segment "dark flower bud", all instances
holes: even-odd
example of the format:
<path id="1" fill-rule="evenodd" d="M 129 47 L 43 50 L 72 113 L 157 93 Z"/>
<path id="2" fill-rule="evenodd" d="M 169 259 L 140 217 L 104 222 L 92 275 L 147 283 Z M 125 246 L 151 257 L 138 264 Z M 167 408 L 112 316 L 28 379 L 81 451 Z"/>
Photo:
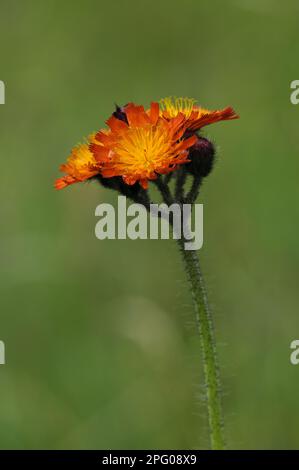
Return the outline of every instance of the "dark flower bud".
<path id="1" fill-rule="evenodd" d="M 128 122 L 126 114 L 124 110 L 126 108 L 115 105 L 116 106 L 116 110 L 113 112 L 113 116 L 118 119 L 128 124 Z"/>
<path id="2" fill-rule="evenodd" d="M 119 177 L 105 178 L 100 174 L 99 174 L 95 176 L 95 179 L 97 179 L 103 187 L 111 189 L 118 191 L 120 190 L 120 186 L 121 178 Z"/>
<path id="3" fill-rule="evenodd" d="M 134 183 L 136 184 L 130 185 L 124 183 L 122 177 L 116 176 L 117 177 L 105 178 L 100 174 L 95 176 L 95 179 L 97 179 L 103 187 L 108 188 L 114 190 L 136 202 L 142 203 L 144 198 L 145 190 L 141 187 L 139 183 Z"/>
<path id="4" fill-rule="evenodd" d="M 139 200 L 142 195 L 145 191 L 137 182 L 132 185 L 129 185 L 123 182 L 122 178 L 120 176 L 119 192 L 123 195 L 131 199 L 136 202 L 140 202 Z"/>
<path id="5" fill-rule="evenodd" d="M 215 148 L 212 142 L 207 139 L 199 136 L 197 141 L 189 150 L 189 155 L 190 163 L 186 164 L 187 171 L 195 176 L 206 177 L 211 171 L 213 167 L 214 160 L 215 154 Z"/>

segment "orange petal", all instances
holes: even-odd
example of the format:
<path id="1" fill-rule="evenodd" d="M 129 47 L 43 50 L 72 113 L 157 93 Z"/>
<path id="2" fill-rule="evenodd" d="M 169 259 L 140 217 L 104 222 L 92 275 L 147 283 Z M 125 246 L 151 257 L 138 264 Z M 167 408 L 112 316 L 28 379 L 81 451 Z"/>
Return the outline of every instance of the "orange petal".
<path id="1" fill-rule="evenodd" d="M 131 103 L 125 107 L 125 112 L 130 126 L 137 127 L 141 127 L 147 124 L 150 124 L 150 119 L 148 115 L 146 113 L 143 106 L 137 106 Z"/>
<path id="2" fill-rule="evenodd" d="M 64 188 L 78 181 L 74 178 L 70 176 L 66 176 L 61 178 L 60 178 L 56 180 L 54 185 L 55 189 L 59 190 Z"/>
<path id="3" fill-rule="evenodd" d="M 95 159 L 99 162 L 105 162 L 109 161 L 109 156 L 110 150 L 106 147 L 92 143 L 89 147 L 90 150 L 94 156 Z"/>
<path id="4" fill-rule="evenodd" d="M 211 111 L 210 111 L 204 114 L 202 114 L 199 118 L 194 120 L 189 126 L 188 124 L 188 129 L 195 130 L 199 129 L 204 126 L 217 122 L 224 120 L 230 120 L 239 118 L 239 117 L 235 112 L 232 107 L 227 107 L 221 110 Z"/>
<path id="5" fill-rule="evenodd" d="M 190 148 L 192 146 L 197 142 L 198 138 L 196 135 L 194 135 L 190 137 L 181 141 L 178 146 L 180 148 L 178 149 L 184 150 Z"/>
<path id="6" fill-rule="evenodd" d="M 95 139 L 95 140 L 104 145 L 109 145 L 111 143 L 112 137 L 111 135 L 107 134 L 102 131 L 100 131 L 96 134 Z"/>
<path id="7" fill-rule="evenodd" d="M 183 113 L 179 113 L 176 117 L 172 118 L 168 123 L 173 133 L 176 134 L 176 140 L 179 140 L 183 135 L 185 133 L 187 122 Z"/>
<path id="8" fill-rule="evenodd" d="M 109 178 L 111 177 L 118 176 L 118 175 L 114 168 L 103 168 L 101 171 L 102 176 L 105 178 Z"/>
<path id="9" fill-rule="evenodd" d="M 125 122 L 118 119 L 113 116 L 111 116 L 106 122 L 106 123 L 110 128 L 112 131 L 118 133 L 123 131 L 127 129 L 128 127 L 126 123 Z"/>
<path id="10" fill-rule="evenodd" d="M 159 117 L 159 103 L 155 102 L 152 102 L 151 104 L 149 113 L 150 119 L 153 125 L 155 125 L 156 124 Z"/>
<path id="11" fill-rule="evenodd" d="M 139 183 L 143 189 L 147 190 L 148 188 L 148 180 L 146 179 L 141 179 L 139 182 Z"/>
<path id="12" fill-rule="evenodd" d="M 131 185 L 135 184 L 137 179 L 136 177 L 132 175 L 128 176 L 129 175 L 123 175 L 122 177 L 124 182 L 129 185 Z"/>

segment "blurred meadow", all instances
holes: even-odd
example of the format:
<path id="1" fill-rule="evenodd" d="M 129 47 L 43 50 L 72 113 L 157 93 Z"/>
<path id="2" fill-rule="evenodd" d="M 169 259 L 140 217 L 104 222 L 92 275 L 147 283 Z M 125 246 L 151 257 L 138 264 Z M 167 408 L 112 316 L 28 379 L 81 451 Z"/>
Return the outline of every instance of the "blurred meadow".
<path id="1" fill-rule="evenodd" d="M 115 103 L 145 103 L 170 95 L 195 97 L 201 105 L 212 109 L 232 105 L 242 118 L 237 121 L 219 123 L 206 128 L 204 134 L 217 143 L 218 161 L 213 173 L 206 181 L 198 202 L 204 203 L 204 245 L 200 255 L 215 319 L 223 382 L 226 429 L 229 448 L 298 448 L 299 391 L 299 367 L 289 365 L 290 342 L 299 337 L 298 284 L 299 269 L 298 138 L 299 106 L 290 104 L 290 82 L 299 78 L 299 3 L 295 0 L 282 3 L 276 0 L 184 0 L 70 1 L 2 0 L 0 19 L 0 78 L 6 85 L 6 105 L 0 106 L 1 200 L 0 338 L 6 345 L 6 364 L 0 367 L 0 449 L 71 449 L 208 448 L 207 425 L 203 402 L 201 363 L 190 297 L 179 254 L 173 241 L 96 240 L 94 208 L 101 202 L 116 202 L 116 195 L 94 183 L 75 185 L 59 192 L 52 188 L 60 163 L 64 162 L 72 146 L 103 125 Z"/>

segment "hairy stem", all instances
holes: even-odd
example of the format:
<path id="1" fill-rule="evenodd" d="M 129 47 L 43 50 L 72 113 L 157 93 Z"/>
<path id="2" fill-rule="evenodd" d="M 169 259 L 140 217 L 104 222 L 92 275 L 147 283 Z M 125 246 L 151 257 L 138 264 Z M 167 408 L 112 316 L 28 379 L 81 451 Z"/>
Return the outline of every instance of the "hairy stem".
<path id="1" fill-rule="evenodd" d="M 201 273 L 197 252 L 193 250 L 185 250 L 185 241 L 184 237 L 177 240 L 182 254 L 192 294 L 197 325 L 199 333 L 202 355 L 206 395 L 207 410 L 209 423 L 210 445 L 213 450 L 220 450 L 225 448 L 221 398 L 221 390 L 216 348 L 214 330 L 212 318 L 208 303 L 204 285 L 203 277 Z M 177 174 L 177 178 L 174 199 L 171 193 L 168 184 L 160 178 L 154 181 L 160 192 L 166 205 L 170 205 L 174 202 L 181 204 L 185 202 L 193 204 L 197 197 L 201 181 L 200 177 L 194 177 L 192 186 L 184 201 L 183 190 L 185 180 L 185 176 L 183 172 Z M 183 224 L 181 233 L 185 233 Z M 172 224 L 172 219 L 169 217 L 169 223 Z"/>
<path id="2" fill-rule="evenodd" d="M 190 190 L 186 196 L 184 202 L 187 203 L 194 203 L 198 196 L 202 178 L 198 176 L 193 176 L 193 181 Z"/>
<path id="3" fill-rule="evenodd" d="M 181 201 L 183 200 L 184 192 L 184 185 L 187 175 L 187 174 L 184 168 L 183 169 L 182 167 L 177 170 L 177 175 L 175 189 L 175 198 L 177 201 Z"/>
<path id="4" fill-rule="evenodd" d="M 168 185 L 163 181 L 161 177 L 158 177 L 155 181 L 154 179 L 154 183 L 157 187 L 158 188 L 163 199 L 166 204 L 171 205 L 174 201 Z"/>
<path id="5" fill-rule="evenodd" d="M 194 305 L 197 324 L 199 331 L 201 347 L 203 359 L 205 384 L 210 436 L 211 449 L 220 450 L 225 448 L 224 439 L 221 399 L 221 393 L 219 373 L 216 349 L 213 323 L 207 300 L 204 283 L 199 264 L 199 260 L 196 251 L 192 251 L 184 250 L 184 245 L 183 240 L 179 240 L 179 245 L 184 261 L 187 274 L 190 284 Z"/>

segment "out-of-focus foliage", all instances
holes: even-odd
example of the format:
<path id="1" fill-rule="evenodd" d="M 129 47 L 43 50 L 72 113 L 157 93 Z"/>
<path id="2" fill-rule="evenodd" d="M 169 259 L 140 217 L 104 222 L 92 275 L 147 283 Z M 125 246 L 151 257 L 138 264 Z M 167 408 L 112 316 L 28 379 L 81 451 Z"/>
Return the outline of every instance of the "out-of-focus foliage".
<path id="1" fill-rule="evenodd" d="M 298 77 L 298 2 L 290 0 L 286 3 L 264 0 L 201 1 L 197 0 L 59 1 L 1 1 L 0 30 L 0 79 L 6 83 L 6 105 L 0 106 L 1 194 L 1 289 L 0 339 L 5 340 L 7 364 L 0 367 L 0 448 L 204 448 L 208 445 L 207 428 L 200 385 L 201 364 L 188 289 L 178 252 L 173 241 L 98 241 L 94 234 L 96 204 L 115 200 L 115 195 L 93 183 L 77 185 L 56 193 L 51 186 L 71 147 L 85 135 L 101 127 L 116 103 L 123 104 L 131 100 L 143 104 L 168 95 L 191 96 L 208 108 L 233 105 L 242 119 L 210 126 L 205 132 L 218 146 L 218 165 L 205 183 L 200 199 L 204 204 L 204 247 L 200 253 L 215 317 L 225 395 L 224 402 L 229 446 L 235 448 L 294 448 L 298 446 L 298 396 L 299 369 L 289 364 L 289 343 L 299 335 L 298 298 L 299 253 L 298 236 L 299 107 L 290 104 L 290 82 Z"/>

